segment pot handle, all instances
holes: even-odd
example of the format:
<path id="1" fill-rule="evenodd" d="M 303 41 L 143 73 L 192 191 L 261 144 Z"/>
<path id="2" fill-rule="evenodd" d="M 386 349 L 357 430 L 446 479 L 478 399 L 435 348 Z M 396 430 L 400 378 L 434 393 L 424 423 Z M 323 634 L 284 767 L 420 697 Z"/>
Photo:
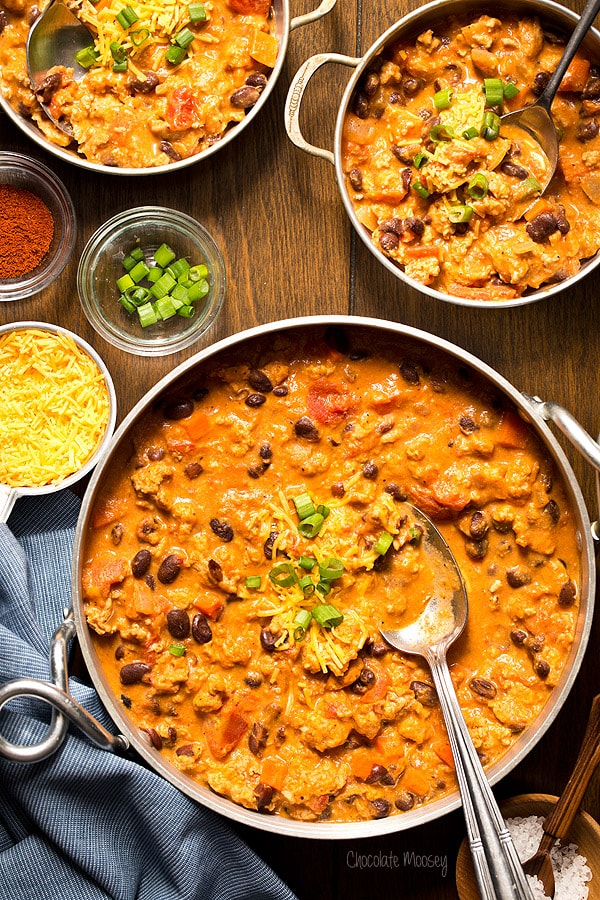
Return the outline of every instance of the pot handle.
<path id="1" fill-rule="evenodd" d="M 304 62 L 293 78 L 287 96 L 284 109 L 285 113 L 285 126 L 289 138 L 296 146 L 312 155 L 324 158 L 334 165 L 335 160 L 333 152 L 311 144 L 304 139 L 299 126 L 299 118 L 300 108 L 304 92 L 313 74 L 323 65 L 330 62 L 352 67 L 356 67 L 361 59 L 333 53 L 316 54 Z"/>
<path id="2" fill-rule="evenodd" d="M 600 472 L 600 444 L 594 440 L 571 413 L 559 404 L 553 401 L 542 401 L 538 396 L 523 395 L 529 403 L 534 413 L 541 417 L 545 421 L 552 421 L 580 453 L 596 470 Z"/>
<path id="3" fill-rule="evenodd" d="M 0 710 L 9 700 L 20 697 L 30 697 L 44 701 L 53 707 L 52 719 L 46 736 L 35 745 L 18 745 L 10 742 L 0 735 L 0 755 L 15 762 L 36 762 L 47 758 L 59 749 L 65 739 L 69 720 L 75 724 L 100 748 L 114 752 L 123 752 L 129 749 L 129 741 L 122 735 L 113 735 L 95 720 L 91 714 L 68 694 L 67 647 L 69 642 L 75 635 L 75 627 L 72 610 L 67 610 L 63 621 L 54 635 L 50 650 L 50 669 L 52 683 L 29 678 L 14 679 L 0 686 Z"/>
<path id="4" fill-rule="evenodd" d="M 292 31 L 296 28 L 308 24 L 321 18 L 327 14 L 333 9 L 337 2 L 337 0 L 322 0 L 318 8 L 309 13 L 292 18 L 290 22 L 289 31 Z"/>

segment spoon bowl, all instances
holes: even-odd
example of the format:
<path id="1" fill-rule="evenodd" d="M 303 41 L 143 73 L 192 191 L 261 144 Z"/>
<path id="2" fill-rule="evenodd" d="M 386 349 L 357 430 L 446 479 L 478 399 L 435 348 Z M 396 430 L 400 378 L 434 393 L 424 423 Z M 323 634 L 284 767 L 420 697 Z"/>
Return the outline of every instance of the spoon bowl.
<path id="1" fill-rule="evenodd" d="M 45 95 L 54 67 L 62 67 L 73 70 L 73 79 L 80 80 L 87 71 L 76 61 L 76 53 L 94 44 L 93 35 L 62 0 L 53 0 L 31 27 L 27 41 L 26 50 L 27 67 L 31 85 L 45 113 L 59 129 L 68 135 L 73 136 L 71 125 L 54 116 Z"/>
<path id="2" fill-rule="evenodd" d="M 545 176 L 541 184 L 541 194 L 546 190 L 555 173 L 559 155 L 559 136 L 551 112 L 551 105 L 566 72 L 575 55 L 600 9 L 600 0 L 588 0 L 579 20 L 566 46 L 563 54 L 547 85 L 537 100 L 529 106 L 507 113 L 501 117 L 501 128 L 504 133 L 509 125 L 513 129 L 520 129 L 530 135 L 538 142 L 547 161 Z"/>
<path id="3" fill-rule="evenodd" d="M 454 760 L 474 865 L 481 896 L 485 900 L 513 900 L 533 897 L 513 843 L 495 800 L 461 712 L 450 675 L 446 655 L 449 647 L 463 631 L 467 620 L 468 604 L 466 588 L 455 558 L 443 537 L 431 520 L 413 506 L 411 511 L 425 533 L 423 547 L 434 576 L 432 592 L 423 610 L 414 621 L 399 629 L 381 631 L 383 638 L 393 647 L 405 653 L 422 656 L 429 664 L 446 726 Z"/>

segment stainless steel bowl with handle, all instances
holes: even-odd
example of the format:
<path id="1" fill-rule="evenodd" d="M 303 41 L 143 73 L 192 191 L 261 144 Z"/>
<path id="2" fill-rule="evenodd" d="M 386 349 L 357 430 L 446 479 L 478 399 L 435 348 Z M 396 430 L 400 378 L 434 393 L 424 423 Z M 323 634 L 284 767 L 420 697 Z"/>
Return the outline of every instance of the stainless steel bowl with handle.
<path id="1" fill-rule="evenodd" d="M 292 78 L 284 109 L 286 131 L 290 140 L 301 150 L 333 165 L 342 202 L 356 233 L 368 249 L 388 271 L 411 288 L 436 299 L 457 305 L 486 309 L 510 308 L 548 299 L 572 286 L 595 269 L 600 262 L 600 252 L 581 261 L 580 269 L 555 283 L 549 282 L 536 289 L 529 288 L 521 296 L 491 300 L 448 293 L 410 277 L 392 257 L 385 254 L 373 240 L 371 232 L 360 218 L 348 189 L 348 173 L 344 170 L 343 147 L 345 122 L 365 78 L 376 69 L 387 48 L 399 42 L 411 40 L 431 28 L 434 35 L 444 35 L 444 27 L 451 17 L 473 19 L 481 15 L 493 16 L 494 12 L 484 8 L 479 0 L 433 0 L 403 17 L 385 31 L 360 58 L 332 52 L 321 53 L 307 59 Z M 343 66 L 354 70 L 346 86 L 336 114 L 332 148 L 318 147 L 304 137 L 300 125 L 303 97 L 317 71 L 327 65 Z M 574 12 L 551 0 L 507 0 L 497 14 L 499 19 L 512 13 L 521 18 L 539 17 L 543 30 L 564 36 L 566 41 L 579 19 Z M 588 55 L 592 62 L 600 60 L 600 33 L 591 27 L 581 46 L 581 52 Z M 384 157 L 378 144 L 376 162 L 379 167 L 384 166 Z M 393 184 L 390 180 L 389 188 L 392 193 Z M 400 212 L 390 214 L 401 216 Z"/>
<path id="2" fill-rule="evenodd" d="M 424 331 L 384 320 L 345 316 L 313 316 L 273 322 L 233 335 L 195 354 L 157 383 L 128 414 L 116 433 L 106 456 L 95 470 L 85 494 L 77 526 L 73 554 L 72 579 L 72 611 L 58 637 L 63 644 L 76 632 L 91 678 L 120 735 L 106 735 L 59 685 L 43 684 L 43 699 L 54 704 L 61 715 L 72 719 L 99 745 L 116 753 L 131 745 L 149 765 L 188 796 L 229 818 L 249 826 L 289 836 L 322 839 L 371 837 L 415 827 L 444 815 L 460 805 L 458 792 L 399 815 L 351 823 L 301 821 L 249 810 L 199 784 L 169 763 L 129 718 L 118 695 L 113 691 L 101 666 L 86 619 L 82 589 L 86 536 L 96 500 L 116 461 L 130 445 L 132 430 L 158 402 L 183 390 L 207 364 L 211 364 L 222 351 L 244 360 L 255 341 L 275 341 L 280 334 L 299 337 L 309 329 L 316 341 L 332 328 L 346 333 L 350 341 L 356 331 L 371 348 L 393 340 L 414 342 L 423 355 L 448 356 L 451 362 L 471 369 L 501 396 L 514 405 L 536 434 L 565 484 L 575 520 L 581 551 L 580 604 L 574 640 L 560 678 L 537 720 L 524 730 L 505 756 L 487 771 L 492 784 L 500 780 L 532 750 L 554 721 L 573 686 L 585 652 L 592 622 L 595 588 L 594 531 L 578 484 L 559 442 L 545 422 L 550 419 L 564 432 L 595 469 L 600 470 L 600 446 L 586 433 L 569 412 L 555 402 L 544 402 L 521 392 L 488 365 L 457 346 Z M 29 682 L 25 685 L 13 684 L 0 689 L 0 707 L 20 691 L 31 695 L 35 687 Z M 0 753 L 19 759 L 19 753 L 0 742 Z M 43 756 L 54 749 L 43 746 Z"/>

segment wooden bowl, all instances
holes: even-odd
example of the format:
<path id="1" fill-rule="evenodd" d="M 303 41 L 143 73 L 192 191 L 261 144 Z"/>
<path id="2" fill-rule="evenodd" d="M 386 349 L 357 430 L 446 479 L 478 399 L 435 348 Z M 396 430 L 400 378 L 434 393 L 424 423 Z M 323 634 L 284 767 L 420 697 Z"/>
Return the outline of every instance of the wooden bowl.
<path id="1" fill-rule="evenodd" d="M 578 846 L 578 852 L 587 859 L 587 864 L 592 872 L 592 878 L 588 883 L 589 892 L 588 900 L 600 900 L 600 826 L 586 811 L 580 811 L 572 826 L 568 840 Z M 499 803 L 504 818 L 525 817 L 533 815 L 546 817 L 557 800 L 556 796 L 532 793 L 516 796 Z M 470 851 L 467 839 L 465 839 L 459 849 L 456 866 L 456 880 L 458 893 L 460 900 L 479 900 L 480 895 L 478 889 Z"/>

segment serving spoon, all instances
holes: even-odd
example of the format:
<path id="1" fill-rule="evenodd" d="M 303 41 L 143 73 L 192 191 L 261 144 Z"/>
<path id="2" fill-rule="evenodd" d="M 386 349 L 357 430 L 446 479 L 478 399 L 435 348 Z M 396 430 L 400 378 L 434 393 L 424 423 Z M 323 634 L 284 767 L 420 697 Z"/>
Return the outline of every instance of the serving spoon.
<path id="1" fill-rule="evenodd" d="M 446 658 L 447 650 L 463 631 L 467 620 L 468 602 L 465 584 L 455 559 L 445 540 L 431 520 L 419 510 L 411 507 L 415 518 L 424 528 L 425 540 L 423 545 L 437 576 L 436 585 L 424 609 L 416 620 L 399 629 L 381 631 L 383 638 L 393 647 L 405 653 L 424 657 L 429 664 L 447 729 L 454 759 L 472 856 L 480 892 L 483 900 L 532 900 L 531 891 L 510 835 L 494 797 L 470 736 L 455 693 Z"/>
<path id="2" fill-rule="evenodd" d="M 558 161 L 558 133 L 551 114 L 551 105 L 568 67 L 600 9 L 600 0 L 588 0 L 579 20 L 566 46 L 563 54 L 547 85 L 536 101 L 529 106 L 507 113 L 501 117 L 501 128 L 508 126 L 519 128 L 530 134 L 539 144 L 549 163 L 545 181 L 541 186 L 543 194 L 555 173 Z"/>
<path id="3" fill-rule="evenodd" d="M 553 898 L 555 891 L 555 882 L 550 855 L 550 851 L 556 840 L 566 839 L 577 814 L 593 773 L 600 762 L 600 693 L 594 697 L 582 745 L 572 773 L 564 789 L 554 807 L 543 822 L 544 833 L 536 853 L 523 864 L 524 871 L 529 875 L 537 877 L 543 883 L 545 895 Z"/>
<path id="4" fill-rule="evenodd" d="M 79 81 L 87 71 L 76 61 L 76 53 L 94 44 L 94 37 L 88 29 L 75 15 L 62 0 L 52 0 L 30 29 L 26 47 L 26 58 L 30 82 L 39 102 L 45 113 L 61 131 L 72 137 L 73 133 L 70 123 L 54 116 L 43 96 L 43 90 L 46 79 L 51 78 L 50 70 L 59 65 L 73 70 L 73 78 Z"/>

